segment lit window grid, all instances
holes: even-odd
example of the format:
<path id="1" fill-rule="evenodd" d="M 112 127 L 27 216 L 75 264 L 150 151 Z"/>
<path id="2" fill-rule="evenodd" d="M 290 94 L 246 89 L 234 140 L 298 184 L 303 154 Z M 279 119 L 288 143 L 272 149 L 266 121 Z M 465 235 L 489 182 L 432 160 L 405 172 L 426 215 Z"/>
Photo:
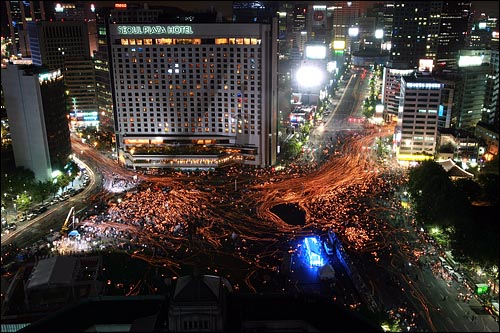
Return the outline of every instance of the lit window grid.
<path id="1" fill-rule="evenodd" d="M 410 154 L 419 153 L 424 151 L 431 154 L 435 153 L 435 148 L 437 133 L 438 112 L 440 103 L 441 95 L 439 90 L 430 90 L 426 89 L 420 90 L 408 90 L 403 84 L 402 89 L 402 111 L 398 116 L 401 120 L 401 143 L 399 151 L 400 154 Z"/>
<path id="2" fill-rule="evenodd" d="M 260 135 L 260 97 L 259 90 L 260 74 L 259 69 L 260 47 L 250 45 L 241 46 L 233 45 L 208 45 L 200 47 L 189 45 L 176 45 L 168 48 L 163 45 L 121 46 L 116 44 L 113 48 L 115 79 L 119 132 L 136 134 L 195 133 L 231 135 L 239 133 Z M 212 96 L 207 93 L 216 91 Z"/>

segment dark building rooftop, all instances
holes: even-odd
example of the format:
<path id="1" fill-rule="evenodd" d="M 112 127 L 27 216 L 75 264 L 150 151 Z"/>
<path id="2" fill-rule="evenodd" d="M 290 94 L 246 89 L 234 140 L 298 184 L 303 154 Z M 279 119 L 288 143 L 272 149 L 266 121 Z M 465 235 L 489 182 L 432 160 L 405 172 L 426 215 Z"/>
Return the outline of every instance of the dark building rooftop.
<path id="1" fill-rule="evenodd" d="M 282 294 L 278 293 L 240 294 L 229 293 L 227 296 L 226 319 L 223 332 L 378 332 L 382 332 L 381 328 L 360 314 L 345 309 L 318 295 Z M 95 331 L 132 332 L 168 332 L 168 310 L 171 303 L 168 296 L 101 296 L 87 298 L 75 304 L 67 306 L 30 325 L 23 328 L 17 332 L 90 332 Z M 194 279 L 186 282 L 185 286 L 189 286 L 194 281 L 197 286 L 201 280 Z M 194 304 L 197 300 L 191 300 Z"/>

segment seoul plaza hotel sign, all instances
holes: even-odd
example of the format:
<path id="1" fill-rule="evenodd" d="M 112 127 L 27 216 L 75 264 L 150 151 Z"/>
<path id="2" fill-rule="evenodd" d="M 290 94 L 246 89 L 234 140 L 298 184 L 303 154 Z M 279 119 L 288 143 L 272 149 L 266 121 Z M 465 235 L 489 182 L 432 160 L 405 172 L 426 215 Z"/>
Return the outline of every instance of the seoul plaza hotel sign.
<path id="1" fill-rule="evenodd" d="M 194 34 L 192 27 L 188 25 L 184 26 L 176 25 L 171 26 L 153 25 L 130 25 L 124 26 L 117 26 L 117 33 L 120 35 L 153 35 L 170 34 L 183 35 Z"/>

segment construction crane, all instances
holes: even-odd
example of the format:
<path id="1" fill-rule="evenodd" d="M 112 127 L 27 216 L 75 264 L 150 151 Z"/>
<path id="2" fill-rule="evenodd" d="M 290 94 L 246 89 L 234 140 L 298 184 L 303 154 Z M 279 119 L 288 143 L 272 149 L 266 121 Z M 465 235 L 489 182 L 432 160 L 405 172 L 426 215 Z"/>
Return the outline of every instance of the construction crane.
<path id="1" fill-rule="evenodd" d="M 71 217 L 72 223 L 73 225 L 74 223 L 74 207 L 71 207 L 71 208 L 68 214 L 62 227 L 61 232 L 63 234 L 67 232 L 68 230 L 68 224 Z"/>

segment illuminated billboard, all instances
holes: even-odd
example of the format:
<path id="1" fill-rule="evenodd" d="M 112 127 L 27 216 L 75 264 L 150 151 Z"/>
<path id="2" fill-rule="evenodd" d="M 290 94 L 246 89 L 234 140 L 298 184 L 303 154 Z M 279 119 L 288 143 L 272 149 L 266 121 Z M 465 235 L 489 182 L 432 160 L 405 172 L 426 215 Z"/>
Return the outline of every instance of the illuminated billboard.
<path id="1" fill-rule="evenodd" d="M 483 294 L 488 293 L 489 289 L 489 286 L 486 284 L 476 284 L 475 292 L 479 295 Z"/>
<path id="2" fill-rule="evenodd" d="M 459 56 L 458 66 L 461 67 L 479 66 L 482 64 L 484 55 L 478 55 L 476 56 Z"/>
<path id="3" fill-rule="evenodd" d="M 350 27 L 348 30 L 348 35 L 352 37 L 355 37 L 359 35 L 359 27 Z"/>
<path id="4" fill-rule="evenodd" d="M 307 45 L 305 48 L 305 57 L 308 59 L 325 59 L 326 57 L 326 46 L 322 45 Z"/>
<path id="5" fill-rule="evenodd" d="M 346 45 L 345 41 L 341 40 L 334 40 L 333 43 L 333 49 L 336 50 L 344 50 L 345 48 L 345 43 Z"/>
<path id="6" fill-rule="evenodd" d="M 421 72 L 432 72 L 433 68 L 433 60 L 431 59 L 419 59 L 419 65 L 418 70 Z"/>

